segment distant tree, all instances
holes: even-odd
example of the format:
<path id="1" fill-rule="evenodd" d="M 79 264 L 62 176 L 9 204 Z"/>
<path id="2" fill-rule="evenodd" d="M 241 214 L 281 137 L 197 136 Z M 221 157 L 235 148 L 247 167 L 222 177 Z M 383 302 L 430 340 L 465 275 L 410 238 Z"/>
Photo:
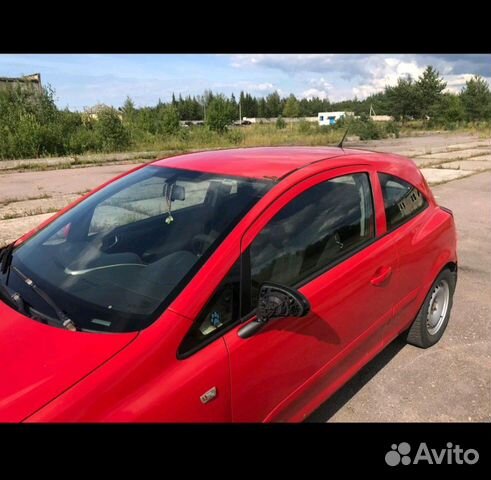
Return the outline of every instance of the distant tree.
<path id="1" fill-rule="evenodd" d="M 242 116 L 249 117 L 253 118 L 258 116 L 258 110 L 257 108 L 258 104 L 257 99 L 252 97 L 249 93 L 245 94 L 241 91 L 240 98 L 241 109 L 242 111 Z"/>
<path id="2" fill-rule="evenodd" d="M 214 95 L 212 91 L 210 90 L 205 90 L 203 96 L 203 100 L 206 107 L 209 105 L 214 98 Z"/>
<path id="3" fill-rule="evenodd" d="M 263 98 L 261 98 L 258 103 L 258 107 L 257 116 L 261 118 L 263 118 L 267 116 L 268 115 L 267 108 L 266 100 Z"/>
<path id="4" fill-rule="evenodd" d="M 466 82 L 466 84 L 462 90 L 460 96 L 465 112 L 466 117 L 468 120 L 475 121 L 487 119 L 491 118 L 491 95 L 489 85 L 485 79 L 478 75 L 477 75 Z"/>
<path id="5" fill-rule="evenodd" d="M 431 118 L 438 122 L 457 122 L 465 119 L 465 112 L 461 97 L 451 93 L 444 93 L 442 97 L 433 107 L 429 112 Z"/>
<path id="6" fill-rule="evenodd" d="M 282 113 L 281 99 L 277 91 L 276 91 L 266 96 L 266 112 L 265 112 L 267 117 L 276 117 Z"/>
<path id="7" fill-rule="evenodd" d="M 416 114 L 421 118 L 426 118 L 435 106 L 442 98 L 443 92 L 447 85 L 440 76 L 439 72 L 431 66 L 427 66 L 425 70 L 414 85 L 415 95 L 415 101 L 417 109 Z"/>
<path id="8" fill-rule="evenodd" d="M 232 123 L 236 115 L 235 111 L 231 107 L 231 103 L 222 95 L 215 95 L 207 106 L 206 117 L 206 124 L 210 129 L 221 133 L 225 131 L 228 125 Z"/>
<path id="9" fill-rule="evenodd" d="M 286 101 L 283 111 L 283 115 L 286 117 L 292 117 L 297 118 L 300 114 L 300 106 L 298 101 L 294 95 L 290 93 L 290 95 Z"/>
<path id="10" fill-rule="evenodd" d="M 378 93 L 371 95 L 365 99 L 362 103 L 361 108 L 364 113 L 370 113 L 370 108 L 371 106 L 377 115 L 392 115 L 387 97 L 384 92 L 378 92 Z"/>
<path id="11" fill-rule="evenodd" d="M 405 121 L 408 117 L 416 115 L 417 111 L 416 99 L 417 97 L 416 86 L 410 75 L 399 78 L 395 86 L 389 86 L 385 88 L 385 93 L 391 113 L 395 117 Z"/>
<path id="12" fill-rule="evenodd" d="M 128 95 L 122 107 L 123 119 L 126 123 L 130 124 L 134 123 L 137 113 L 134 102 L 133 101 Z"/>
<path id="13" fill-rule="evenodd" d="M 180 127 L 179 114 L 177 108 L 169 104 L 165 109 L 162 116 L 162 129 L 164 133 L 169 134 L 173 134 L 177 132 Z"/>

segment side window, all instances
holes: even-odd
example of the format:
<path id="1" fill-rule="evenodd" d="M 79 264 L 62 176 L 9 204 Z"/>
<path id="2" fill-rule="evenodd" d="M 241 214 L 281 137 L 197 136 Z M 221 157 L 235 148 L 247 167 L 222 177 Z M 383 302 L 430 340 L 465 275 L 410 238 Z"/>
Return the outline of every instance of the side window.
<path id="1" fill-rule="evenodd" d="M 200 316 L 186 336 L 179 349 L 179 354 L 182 355 L 189 353 L 220 335 L 224 329 L 239 319 L 240 301 L 240 258 L 228 274 L 202 312 Z"/>
<path id="2" fill-rule="evenodd" d="M 379 179 L 381 184 L 384 200 L 384 205 L 387 222 L 387 229 L 391 230 L 402 224 L 426 208 L 427 202 L 422 193 L 417 188 L 405 181 L 397 177 L 379 172 Z"/>
<path id="3" fill-rule="evenodd" d="M 271 281 L 289 286 L 293 286 L 343 257 L 375 236 L 372 194 L 368 174 L 362 173 L 339 177 L 317 185 L 300 195 L 283 208 L 265 227 L 253 242 L 250 248 L 251 272 L 251 306 L 256 305 L 260 285 L 266 281 Z"/>

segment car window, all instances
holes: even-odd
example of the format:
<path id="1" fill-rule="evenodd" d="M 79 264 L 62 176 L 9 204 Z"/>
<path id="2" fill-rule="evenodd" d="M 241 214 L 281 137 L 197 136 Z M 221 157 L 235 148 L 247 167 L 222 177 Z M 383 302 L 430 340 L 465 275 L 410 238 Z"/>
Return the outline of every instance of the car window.
<path id="1" fill-rule="evenodd" d="M 229 326 L 239 319 L 240 295 L 240 259 L 234 265 L 229 273 L 220 285 L 185 338 L 179 349 L 179 354 L 184 355 L 191 352 L 204 345 L 221 334 L 226 327 Z"/>
<path id="2" fill-rule="evenodd" d="M 415 187 L 409 183 L 397 177 L 379 172 L 379 179 L 381 184 L 384 201 L 384 205 L 387 223 L 387 229 L 391 230 L 407 221 L 426 208 L 427 202 L 423 194 Z"/>
<path id="3" fill-rule="evenodd" d="M 275 216 L 255 239 L 250 248 L 251 276 L 251 307 L 256 306 L 259 287 L 263 282 L 270 281 L 289 286 L 294 286 L 308 277 L 324 269 L 374 237 L 375 233 L 372 196 L 368 175 L 363 173 L 339 177 L 322 183 L 311 188 L 294 199 Z"/>
<path id="4" fill-rule="evenodd" d="M 24 272 L 58 304 L 80 329 L 110 332 L 139 331 L 151 324 L 180 293 L 237 224 L 272 186 L 272 182 L 155 166 L 147 166 L 101 189 L 62 215 L 17 248 L 12 259 L 12 265 Z M 2 276 L 0 272 L 0 283 L 5 281 L 25 299 L 25 303 L 48 317 L 57 313 L 17 276 Z M 203 335 L 210 335 L 211 329 L 203 328 Z"/>

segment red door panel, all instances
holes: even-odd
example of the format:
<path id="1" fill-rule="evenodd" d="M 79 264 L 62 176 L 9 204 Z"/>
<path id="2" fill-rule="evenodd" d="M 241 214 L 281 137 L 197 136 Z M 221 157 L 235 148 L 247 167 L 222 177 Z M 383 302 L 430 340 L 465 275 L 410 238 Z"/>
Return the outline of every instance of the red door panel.
<path id="1" fill-rule="evenodd" d="M 295 409 L 287 413 L 292 416 L 312 399 L 309 390 L 296 391 L 312 377 L 308 389 L 324 382 L 322 377 L 337 367 L 339 359 L 335 358 L 343 352 L 353 356 L 353 362 L 377 347 L 382 340 L 383 327 L 391 318 L 392 306 L 397 294 L 397 279 L 394 274 L 379 286 L 372 285 L 371 280 L 381 265 L 388 265 L 395 269 L 397 260 L 390 239 L 381 239 L 300 289 L 310 302 L 312 309 L 309 315 L 303 318 L 288 318 L 272 320 L 262 331 L 247 339 L 240 338 L 237 333 L 243 324 L 226 334 L 225 339 L 230 353 L 233 413 L 234 421 L 254 421 L 266 419 L 278 405 L 283 404 L 269 420 L 289 420 L 283 411 L 295 402 Z M 367 338 L 351 352 L 354 340 L 364 334 Z M 320 379 L 315 375 L 321 371 Z"/>
<path id="2" fill-rule="evenodd" d="M 319 388 L 327 388 L 322 379 L 329 378 L 332 383 L 349 367 L 350 362 L 343 361 L 343 369 L 330 376 L 345 355 L 352 355 L 354 362 L 378 347 L 382 343 L 383 328 L 392 317 L 392 306 L 397 298 L 397 256 L 391 238 L 383 237 L 366 246 L 360 251 L 303 286 L 300 290 L 311 303 L 311 312 L 305 318 L 287 318 L 271 320 L 260 332 L 247 339 L 240 338 L 237 333 L 243 325 L 239 325 L 224 336 L 230 357 L 233 420 L 241 422 L 271 420 L 285 420 L 306 416 L 309 412 L 305 408 Z M 255 233 L 242 243 L 244 250 L 271 218 L 288 202 L 315 184 L 333 177 L 367 170 L 352 168 L 337 171 L 306 182 L 276 201 L 276 205 L 272 206 L 251 230 Z M 380 201 L 374 194 L 377 207 Z M 358 341 L 364 335 L 364 342 Z"/>

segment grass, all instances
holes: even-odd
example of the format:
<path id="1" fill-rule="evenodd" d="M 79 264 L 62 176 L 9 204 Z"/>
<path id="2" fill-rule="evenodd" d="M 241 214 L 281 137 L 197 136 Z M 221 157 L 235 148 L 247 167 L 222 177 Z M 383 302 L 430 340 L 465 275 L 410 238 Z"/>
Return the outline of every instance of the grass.
<path id="1" fill-rule="evenodd" d="M 1 220 L 7 220 L 26 217 L 43 214 L 58 212 L 61 209 L 57 207 L 38 207 L 38 208 L 27 211 L 14 212 L 10 212 L 5 214 L 1 217 Z"/>
<path id="2" fill-rule="evenodd" d="M 45 193 L 34 196 L 22 198 L 14 197 L 8 197 L 0 201 L 0 206 L 7 206 L 13 203 L 21 202 L 30 200 L 34 200 L 47 199 L 52 198 L 52 196 L 46 193 Z"/>
<path id="3" fill-rule="evenodd" d="M 135 135 L 129 148 L 125 152 L 105 153 L 87 152 L 81 155 L 72 155 L 59 158 L 59 162 L 50 164 L 44 160 L 49 158 L 27 160 L 17 165 L 5 165 L 0 170 L 23 171 L 31 170 L 40 171 L 89 166 L 98 166 L 122 162 L 135 163 L 200 150 L 231 148 L 238 147 L 303 145 L 303 146 L 328 146 L 337 145 L 345 131 L 345 127 L 339 128 L 321 127 L 314 123 L 301 123 L 291 124 L 280 130 L 273 124 L 256 124 L 240 127 L 232 127 L 222 135 L 203 127 L 182 128 L 176 135 Z M 450 130 L 436 129 L 425 129 L 418 123 L 409 122 L 401 127 L 401 137 L 419 134 L 428 135 L 438 132 L 450 132 Z M 466 125 L 451 131 L 453 133 L 469 133 L 478 134 L 480 139 L 491 138 L 491 128 L 485 124 Z M 376 129 L 383 136 L 390 135 L 388 127 L 383 125 L 378 125 Z M 357 127 L 354 125 L 349 135 L 354 135 Z M 432 154 L 431 148 L 424 154 Z"/>

